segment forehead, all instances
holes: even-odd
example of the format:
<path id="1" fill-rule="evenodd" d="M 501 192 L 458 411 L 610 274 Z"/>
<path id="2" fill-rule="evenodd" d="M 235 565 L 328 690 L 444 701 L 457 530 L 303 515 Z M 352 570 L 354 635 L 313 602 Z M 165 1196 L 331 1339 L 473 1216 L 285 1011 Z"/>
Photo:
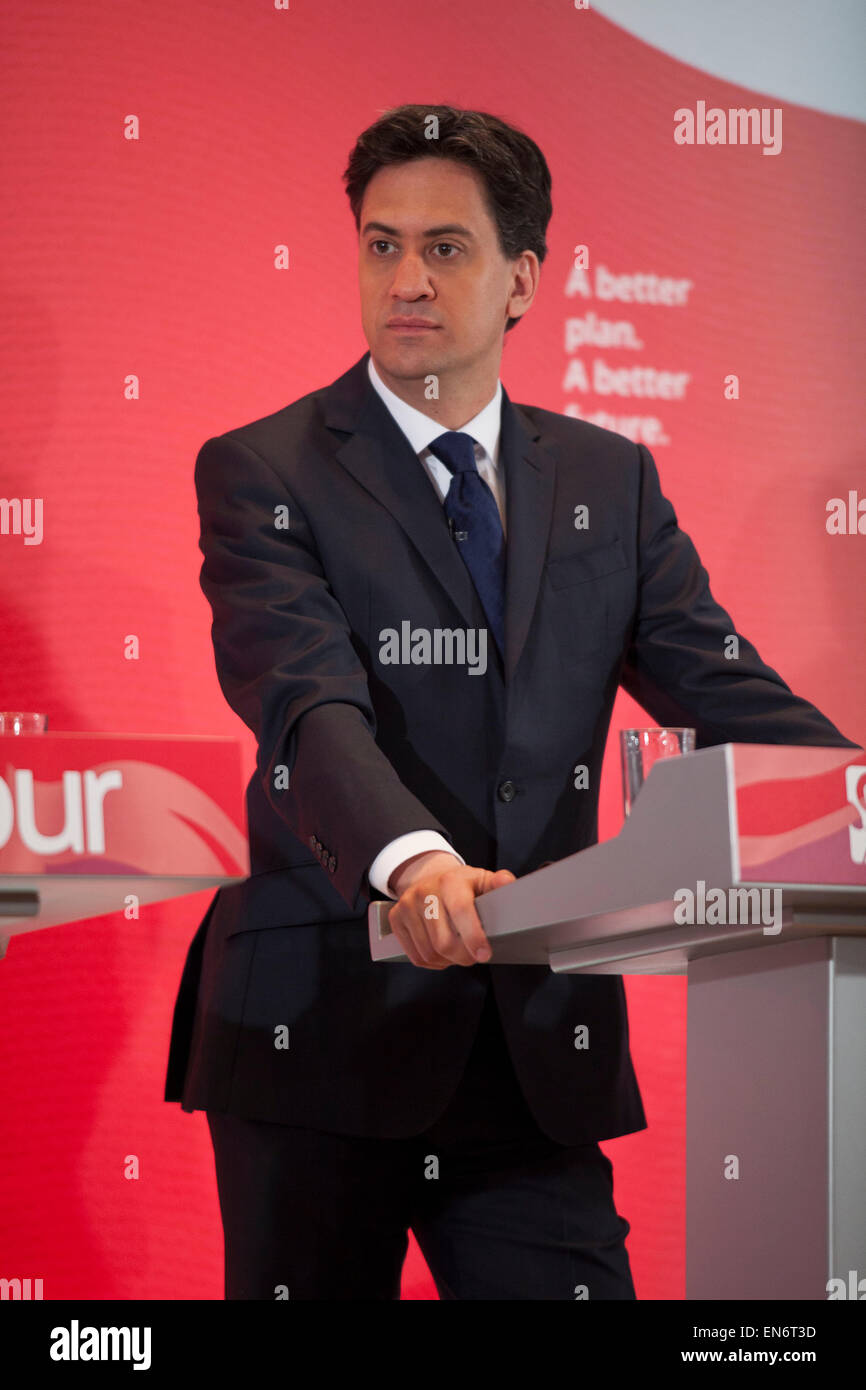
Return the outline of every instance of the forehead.
<path id="1" fill-rule="evenodd" d="M 366 187 L 361 210 L 361 227 L 371 218 L 409 233 L 422 232 L 435 217 L 437 225 L 448 219 L 470 222 L 479 235 L 492 223 L 486 206 L 484 185 L 480 175 L 466 165 L 447 158 L 429 157 L 386 166 L 376 172 Z"/>

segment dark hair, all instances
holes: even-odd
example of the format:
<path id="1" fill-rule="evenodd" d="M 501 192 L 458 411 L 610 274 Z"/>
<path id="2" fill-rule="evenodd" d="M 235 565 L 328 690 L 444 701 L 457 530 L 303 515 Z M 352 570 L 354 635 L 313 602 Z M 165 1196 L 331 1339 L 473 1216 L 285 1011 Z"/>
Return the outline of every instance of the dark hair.
<path id="1" fill-rule="evenodd" d="M 385 166 L 433 156 L 455 160 L 472 167 L 480 177 L 485 190 L 488 210 L 497 228 L 500 250 L 506 259 L 515 259 L 529 249 L 543 262 L 547 253 L 545 233 L 552 214 L 551 176 L 543 154 L 531 137 L 489 113 L 446 106 L 403 105 L 388 111 L 358 137 L 343 175 L 356 227 L 360 231 L 360 213 L 366 187 L 375 173 Z M 427 138 L 429 117 L 438 118 L 438 138 Z M 505 331 L 510 330 L 520 318 L 508 318 Z"/>

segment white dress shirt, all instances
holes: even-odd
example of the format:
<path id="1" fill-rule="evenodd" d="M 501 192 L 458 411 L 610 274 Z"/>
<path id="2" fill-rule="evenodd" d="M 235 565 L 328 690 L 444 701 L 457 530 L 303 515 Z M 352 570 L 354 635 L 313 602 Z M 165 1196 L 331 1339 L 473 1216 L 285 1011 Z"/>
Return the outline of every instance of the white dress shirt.
<path id="1" fill-rule="evenodd" d="M 441 502 L 445 501 L 452 475 L 447 466 L 430 450 L 429 445 L 447 429 L 441 424 L 401 399 L 385 385 L 375 368 L 371 356 L 368 360 L 368 372 L 371 382 L 422 463 Z M 475 441 L 475 457 L 479 474 L 489 486 L 495 498 L 505 533 L 505 495 L 503 470 L 499 467 L 502 383 L 497 380 L 496 391 L 488 404 L 458 431 L 470 434 Z M 417 854 L 432 851 L 444 851 L 454 856 L 463 865 L 465 861 L 442 835 L 432 830 L 417 830 L 395 838 L 379 852 L 367 873 L 372 888 L 394 899 L 398 896 L 389 888 L 389 877 L 403 862 Z"/>

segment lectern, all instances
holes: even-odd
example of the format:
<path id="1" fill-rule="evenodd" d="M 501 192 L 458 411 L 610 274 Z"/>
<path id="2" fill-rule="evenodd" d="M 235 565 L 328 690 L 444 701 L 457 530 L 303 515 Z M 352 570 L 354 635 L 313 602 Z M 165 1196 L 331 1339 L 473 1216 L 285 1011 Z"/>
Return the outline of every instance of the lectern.
<path id="1" fill-rule="evenodd" d="M 250 870 L 239 743 L 229 738 L 48 732 L 0 737 L 0 958 L 13 935 L 120 911 L 134 904 L 157 902 L 245 878 Z"/>
<path id="2" fill-rule="evenodd" d="M 866 754 L 855 749 L 726 744 L 655 763 L 619 835 L 481 896 L 475 904 L 492 949 L 491 964 L 546 964 L 556 972 L 683 974 L 688 977 L 686 1291 L 687 1299 L 810 1300 L 849 1296 L 866 1276 Z M 389 903 L 375 902 L 368 911 L 371 952 L 376 961 L 406 960 L 388 926 Z"/>

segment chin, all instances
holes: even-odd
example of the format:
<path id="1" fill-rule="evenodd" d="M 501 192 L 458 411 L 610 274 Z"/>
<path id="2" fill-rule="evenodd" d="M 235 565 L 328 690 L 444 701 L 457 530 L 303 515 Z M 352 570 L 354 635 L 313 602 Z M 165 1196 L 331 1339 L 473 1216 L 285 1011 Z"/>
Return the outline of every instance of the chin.
<path id="1" fill-rule="evenodd" d="M 386 367 L 396 376 L 417 377 L 435 369 L 436 364 L 441 365 L 441 357 L 431 344 L 409 343 L 408 341 L 403 345 L 397 341 L 384 344 L 377 354 Z"/>

